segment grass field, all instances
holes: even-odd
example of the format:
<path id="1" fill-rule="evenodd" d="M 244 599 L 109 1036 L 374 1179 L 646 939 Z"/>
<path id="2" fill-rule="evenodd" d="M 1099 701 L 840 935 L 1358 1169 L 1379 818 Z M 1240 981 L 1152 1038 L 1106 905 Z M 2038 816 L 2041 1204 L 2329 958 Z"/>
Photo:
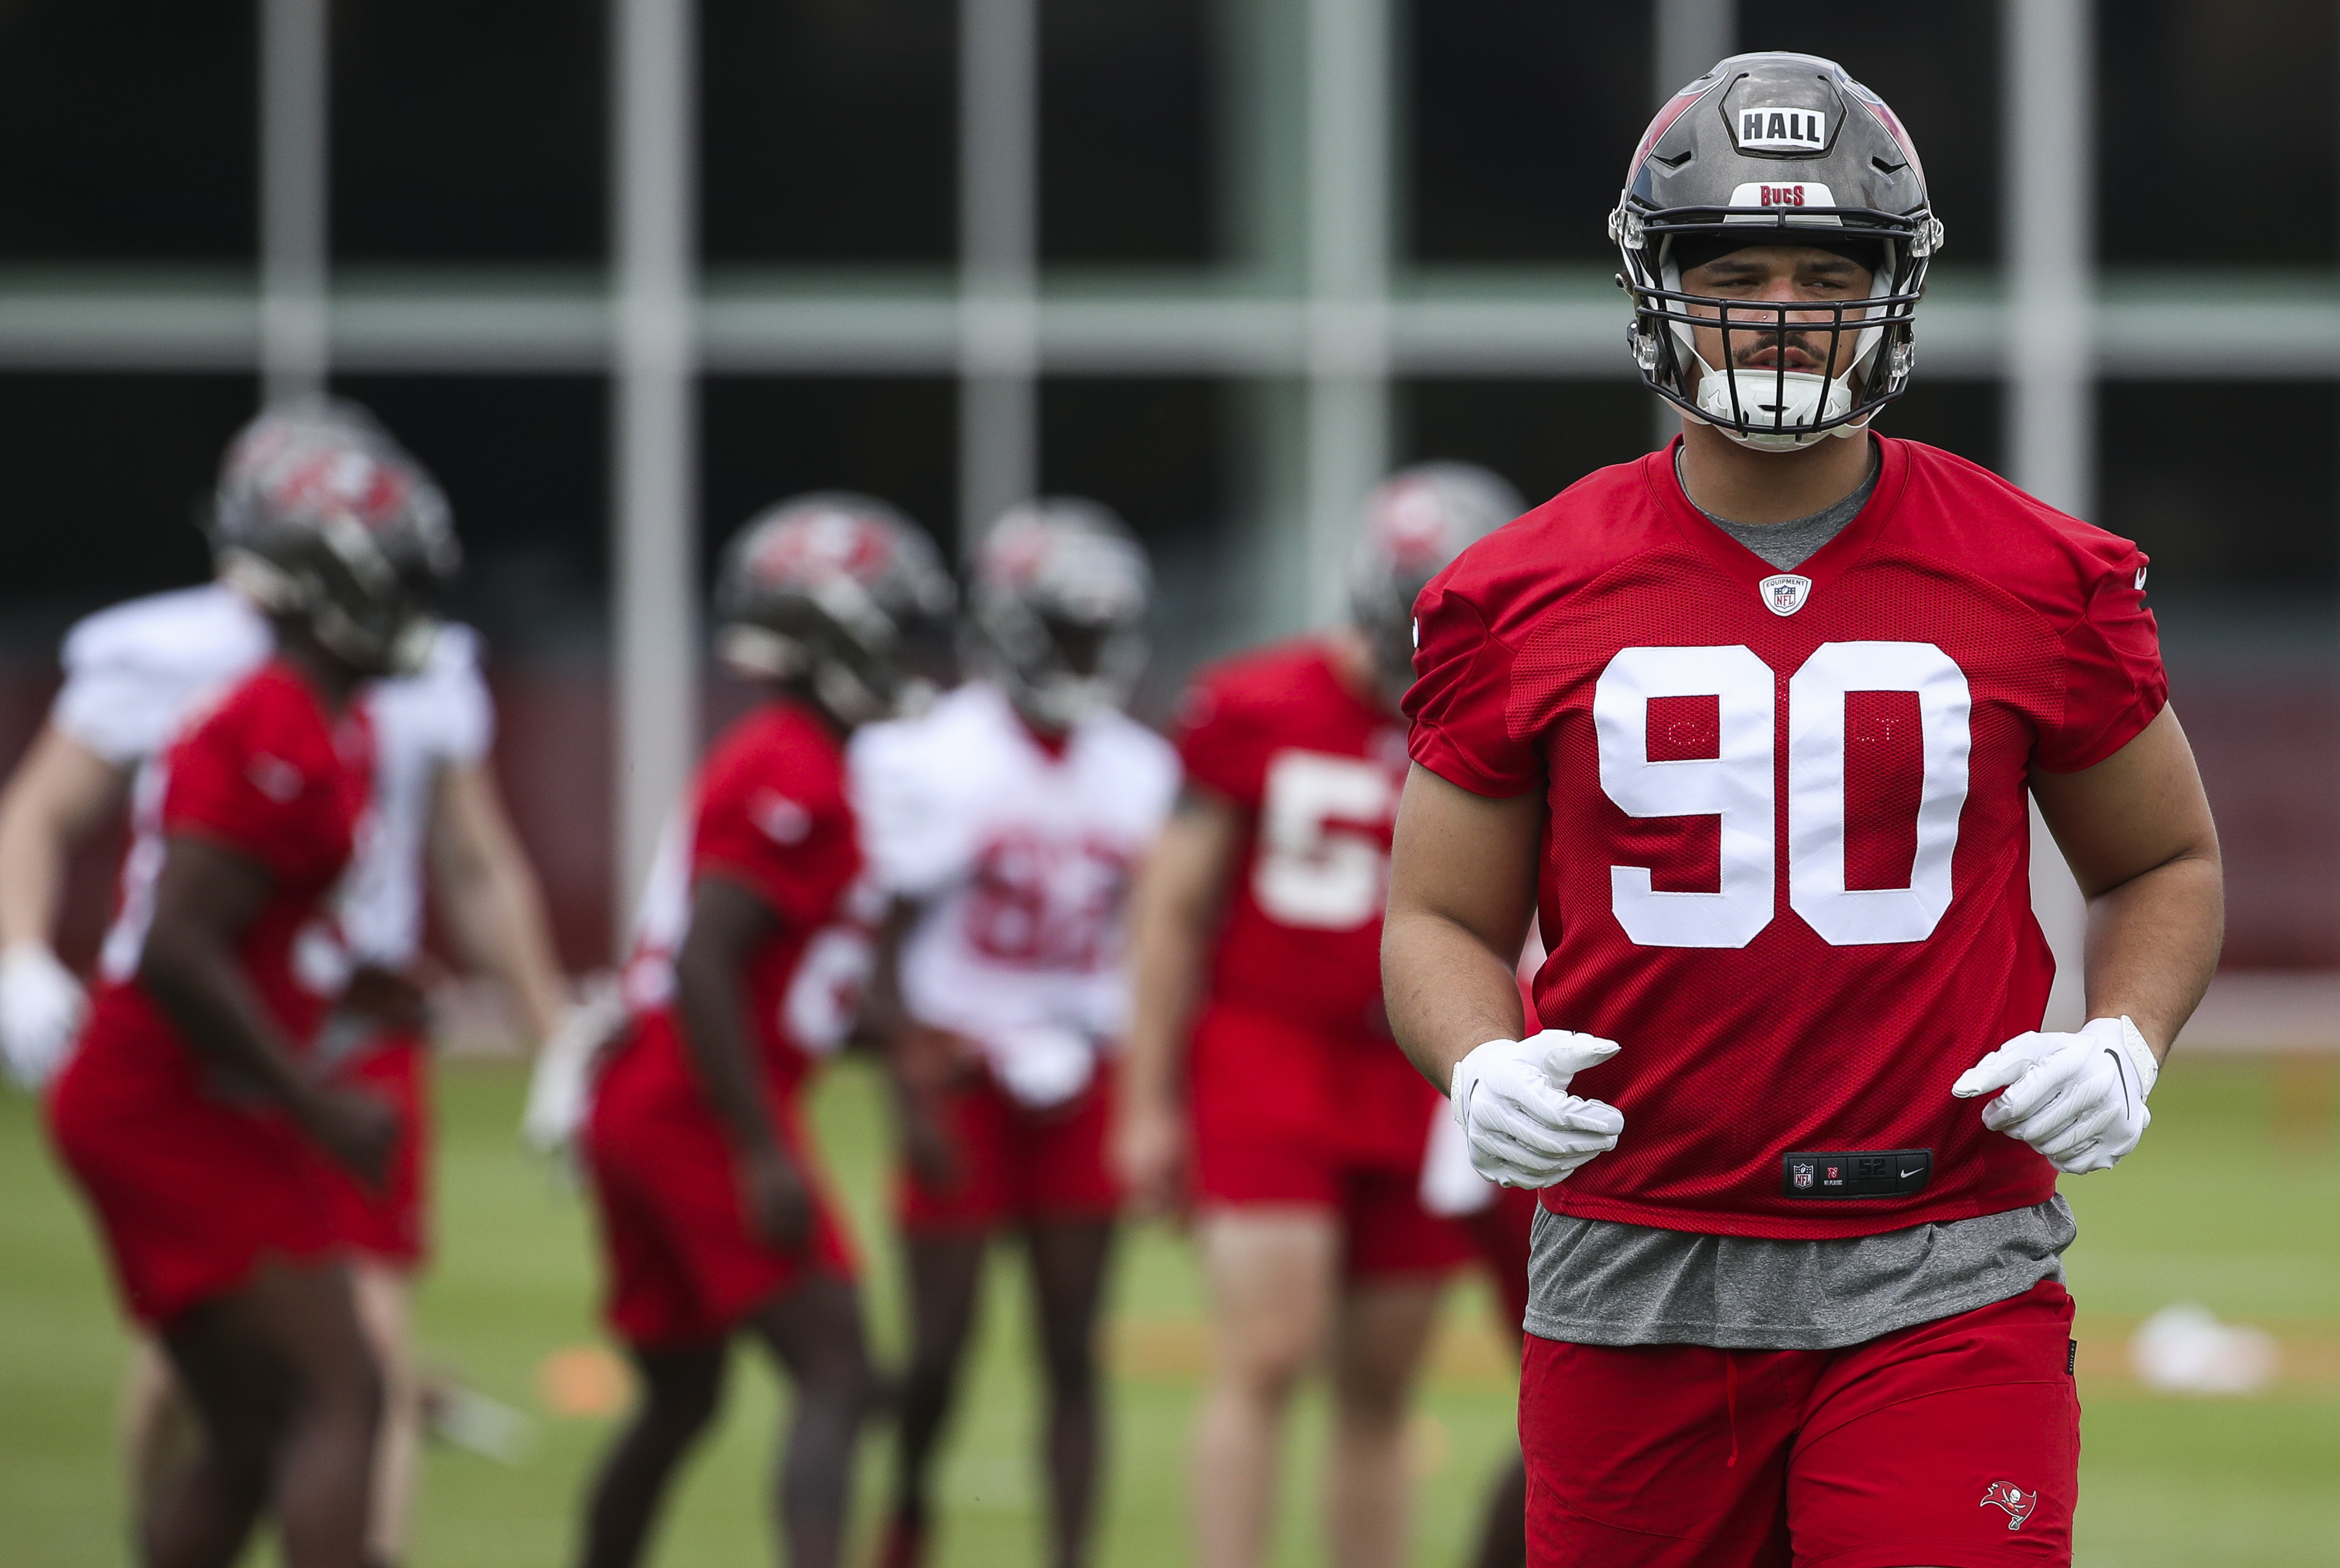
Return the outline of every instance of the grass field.
<path id="1" fill-rule="evenodd" d="M 2079 1305 L 2087 1438 L 2078 1561 L 2085 1568 L 2280 1568 L 2340 1563 L 2340 1171 L 2329 1110 L 2288 1108 L 2331 1093 L 2328 1075 L 2257 1062 L 2181 1060 L 2157 1089 L 2156 1127 L 2120 1171 L 2067 1184 L 2083 1226 L 2069 1267 Z M 441 1256 L 421 1300 L 427 1356 L 537 1418 L 532 1452 L 516 1466 L 441 1447 L 429 1458 L 414 1568 L 548 1568 L 567 1559 L 573 1503 L 608 1419 L 550 1415 L 541 1393 L 547 1358 L 597 1342 L 587 1214 L 559 1178 L 519 1154 L 511 1133 L 522 1085 L 517 1069 L 461 1064 L 441 1073 Z M 110 1432 L 124 1345 L 89 1229 L 46 1155 L 31 1107 L 0 1097 L 0 1561 L 12 1568 L 95 1568 L 124 1562 L 123 1511 Z M 1115 1447 L 1104 1568 L 1168 1568 L 1187 1559 L 1182 1494 L 1184 1429 L 1202 1355 L 1196 1282 L 1182 1241 L 1154 1231 L 1133 1236 L 1118 1267 L 1113 1329 Z M 1023 1315 L 1012 1258 L 1003 1257 L 947 1477 L 940 1568 L 1038 1563 Z M 1444 1565 L 1460 1560 L 1484 1483 L 1509 1443 L 1512 1379 L 1476 1283 L 1453 1300 L 1416 1434 L 1422 1494 L 1414 1562 Z M 721 1434 L 701 1455 L 667 1523 L 659 1562 L 698 1568 L 742 1568 L 771 1560 L 759 1495 L 778 1397 L 764 1369 L 743 1357 Z M 2153 1396 L 2128 1378 L 2123 1345 L 2137 1319 L 2180 1298 L 2274 1330 L 2285 1344 L 2284 1374 L 2255 1398 L 2207 1401 Z M 831 1075 L 820 1092 L 819 1120 L 868 1250 L 873 1315 L 881 1345 L 899 1342 L 892 1260 L 882 1238 L 882 1133 L 870 1080 L 850 1066 Z M 1308 1489 L 1317 1422 L 1312 1410 L 1296 1437 L 1278 1562 L 1321 1563 Z M 873 1446 L 862 1501 L 874 1503 L 882 1461 Z"/>

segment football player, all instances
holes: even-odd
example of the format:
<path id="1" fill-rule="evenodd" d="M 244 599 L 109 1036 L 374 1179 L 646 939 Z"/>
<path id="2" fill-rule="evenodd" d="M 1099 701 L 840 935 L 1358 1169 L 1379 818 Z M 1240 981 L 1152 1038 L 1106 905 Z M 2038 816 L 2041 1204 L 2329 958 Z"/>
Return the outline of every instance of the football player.
<path id="1" fill-rule="evenodd" d="M 333 948 L 332 893 L 351 860 L 372 782 L 372 729 L 356 693 L 371 679 L 420 669 L 434 638 L 426 596 L 454 566 L 457 548 L 442 500 L 402 454 L 332 420 L 264 415 L 231 450 L 212 526 L 223 575 L 268 614 L 275 651 L 207 705 L 137 781 L 119 913 L 100 961 L 101 987 L 48 1107 L 55 1144 L 94 1211 L 131 1315 L 157 1336 L 202 1420 L 199 1453 L 141 1518 L 143 1556 L 156 1563 L 223 1563 L 234 1558 L 262 1510 L 273 1513 L 288 1565 L 348 1568 L 364 1553 L 382 1389 L 344 1265 L 335 1165 L 377 1189 L 389 1180 L 399 1141 L 398 1116 L 378 1094 L 337 1078 L 316 1047 L 334 979 L 315 959 Z"/>
<path id="2" fill-rule="evenodd" d="M 1382 1002 L 1377 955 L 1391 827 L 1405 762 L 1398 701 L 1409 679 L 1410 608 L 1417 589 L 1467 544 L 1515 515 L 1518 497 L 1492 474 L 1462 465 L 1433 464 L 1398 473 L 1370 497 L 1353 562 L 1351 623 L 1241 658 L 1201 674 L 1183 699 L 1177 739 L 1185 786 L 1134 895 L 1135 1005 L 1116 1151 L 1135 1201 L 1157 1211 L 1194 1199 L 1208 1294 L 1214 1352 L 1195 1440 L 1194 1491 L 1199 1555 L 1207 1568 L 1253 1568 L 1264 1553 L 1284 1418 L 1301 1374 L 1328 1353 L 1334 1414 L 1325 1492 L 1327 1529 L 1339 1568 L 1376 1568 L 1403 1560 L 1409 1492 L 1403 1421 L 1443 1281 L 1472 1250 L 1460 1226 L 1423 1208 L 1418 1180 L 1436 1098 L 1393 1046 Z"/>
<path id="3" fill-rule="evenodd" d="M 360 1309 L 387 1382 L 370 1560 L 399 1561 L 419 1458 L 421 1396 L 407 1335 L 409 1282 L 426 1255 L 427 1097 L 420 996 L 411 977 L 420 951 L 424 862 L 458 958 L 507 982 L 534 1038 L 556 1034 L 567 1007 L 535 880 L 506 817 L 486 758 L 494 716 L 469 628 L 441 625 L 415 672 L 371 683 L 358 699 L 374 733 L 374 777 L 351 870 L 335 896 L 337 941 L 306 949 L 327 963 L 307 981 L 341 993 L 321 1042 L 320 1062 L 386 1098 L 399 1112 L 400 1136 L 384 1186 L 335 1178 Z M 74 843 L 119 809 L 183 719 L 270 657 L 272 628 L 248 591 L 225 580 L 119 604 L 78 624 L 64 644 L 64 681 L 47 724 L 0 799 L 0 1042 L 19 1081 L 36 1087 L 53 1072 L 84 1006 L 79 986 L 49 948 L 65 861 Z M 232 442 L 223 468 L 224 507 L 283 505 L 283 497 L 253 492 L 256 481 L 326 483 L 443 510 L 436 486 L 359 407 L 335 403 L 271 411 Z M 142 1496 L 170 1487 L 190 1441 L 164 1356 L 148 1343 L 133 1372 L 127 1425 L 134 1479 Z M 278 449 L 296 439 L 320 444 L 320 477 L 277 464 Z"/>
<path id="4" fill-rule="evenodd" d="M 1420 598 L 1411 771 L 1398 827 L 1383 959 L 1393 1026 L 1425 1075 L 1445 1087 L 1482 1175 L 1541 1191 L 1521 1401 L 1532 1564 L 2068 1563 L 2079 1431 L 2061 1256 L 2075 1231 L 2057 1176 L 2107 1170 L 2138 1145 L 2157 1070 L 2216 965 L 2223 909 L 2217 840 L 2190 751 L 2167 700 L 2140 551 L 1958 458 L 1869 428 L 1909 375 L 1911 320 L 1941 236 L 1909 137 L 1885 104 L 1830 61 L 1776 52 L 1729 58 L 1661 109 L 1634 155 L 1613 224 L 1636 313 L 1632 346 L 1649 384 L 1684 412 L 1681 438 L 1644 460 L 1598 471 L 1462 556 Z M 2084 1028 L 2039 1033 L 2053 962 L 2029 905 L 2028 798 L 2035 799 L 2091 901 Z M 1551 949 L 1524 1023 L 1511 963 L 1536 912 Z"/>
<path id="5" fill-rule="evenodd" d="M 923 717 L 866 729 L 854 739 L 851 762 L 866 854 L 891 908 L 872 992 L 872 1027 L 887 1039 L 907 1140 L 897 1212 L 908 1263 L 913 1336 L 899 1407 L 899 1472 L 885 1561 L 888 1568 L 913 1568 L 927 1549 L 931 1465 L 971 1323 L 988 1240 L 1013 1226 L 1028 1248 L 1048 1398 L 1042 1444 L 1051 1486 L 1052 1562 L 1071 1568 L 1087 1561 L 1099 1441 L 1096 1325 L 1119 1191 L 1106 1157 L 1115 1048 L 1127 1026 L 1122 917 L 1127 885 L 1177 790 L 1179 762 L 1167 742 L 1121 712 L 1144 666 L 1150 567 L 1121 520 L 1094 502 L 1054 498 L 1009 510 L 974 552 L 967 630 L 969 680 Z"/>
<path id="6" fill-rule="evenodd" d="M 589 1500 L 583 1560 L 590 1568 L 636 1563 L 676 1465 L 716 1413 L 732 1337 L 743 1332 L 760 1341 L 794 1384 L 793 1407 L 773 1503 L 793 1568 L 831 1568 L 842 1545 L 856 1441 L 874 1392 L 849 1246 L 802 1121 L 799 1096 L 817 1058 L 842 1042 L 868 958 L 867 911 L 856 901 L 864 865 L 847 784 L 846 738 L 858 724 L 889 716 L 913 686 L 912 660 L 953 606 L 954 590 L 928 539 L 891 507 L 866 497 L 825 492 L 778 504 L 743 528 L 724 553 L 717 586 L 718 651 L 734 671 L 769 687 L 769 697 L 717 741 L 700 768 L 689 813 L 660 850 L 623 987 L 634 1020 L 600 1067 L 581 1144 L 602 1230 L 609 1284 L 607 1316 L 640 1373 L 641 1404 L 605 1459 Z"/>

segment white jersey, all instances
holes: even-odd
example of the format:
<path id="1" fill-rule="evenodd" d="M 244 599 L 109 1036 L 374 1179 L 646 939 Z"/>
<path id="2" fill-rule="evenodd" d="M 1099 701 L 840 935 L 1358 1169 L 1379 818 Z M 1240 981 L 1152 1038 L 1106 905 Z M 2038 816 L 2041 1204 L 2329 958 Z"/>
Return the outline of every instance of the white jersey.
<path id="1" fill-rule="evenodd" d="M 924 717 L 868 727 L 854 737 L 848 758 L 866 858 L 882 891 L 924 907 L 899 956 L 903 1003 L 915 1018 L 976 1041 L 1012 1090 L 1023 1079 L 1053 1076 L 1040 1062 L 1075 1036 L 1093 1049 L 1113 1047 L 1125 1029 L 1129 1005 L 1124 962 L 1125 896 L 1135 867 L 1164 824 L 1181 775 L 1174 749 L 1154 732 L 1115 711 L 1082 722 L 1055 757 L 1034 738 L 997 688 L 978 680 L 954 690 Z"/>
<path id="2" fill-rule="evenodd" d="M 101 972 L 116 978 L 134 970 L 162 849 L 154 833 L 164 780 L 156 760 L 183 726 L 268 659 L 273 640 L 267 620 L 238 592 L 215 583 L 139 598 L 91 615 L 70 630 L 61 650 L 65 678 L 49 716 L 59 731 L 119 769 L 133 772 L 134 840 L 124 868 L 122 907 L 101 958 Z M 362 698 L 374 732 L 377 761 L 372 798 L 338 905 L 338 922 L 349 959 L 397 969 L 412 962 L 421 933 L 421 859 L 436 771 L 443 764 L 470 765 L 483 757 L 492 738 L 493 706 L 478 670 L 478 637 L 466 627 L 444 627 L 426 669 L 415 676 L 375 682 Z"/>

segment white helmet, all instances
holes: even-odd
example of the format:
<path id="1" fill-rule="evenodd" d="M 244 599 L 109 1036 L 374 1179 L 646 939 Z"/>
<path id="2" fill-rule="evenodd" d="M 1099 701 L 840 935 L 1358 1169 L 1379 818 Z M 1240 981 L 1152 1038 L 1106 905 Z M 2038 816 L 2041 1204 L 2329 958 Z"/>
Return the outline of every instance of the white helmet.
<path id="1" fill-rule="evenodd" d="M 1412 684 L 1413 602 L 1428 581 L 1471 544 L 1525 511 L 1520 494 L 1508 481 L 1482 466 L 1454 461 L 1435 461 L 1411 466 L 1388 478 L 1369 495 L 1364 507 L 1361 537 L 1351 561 L 1352 620 L 1371 641 L 1377 677 L 1393 700 Z"/>
<path id="2" fill-rule="evenodd" d="M 995 522 L 975 551 L 970 586 L 969 665 L 997 680 L 1024 716 L 1046 729 L 1066 729 L 1092 714 L 1126 703 L 1149 656 L 1143 626 L 1151 593 L 1151 571 L 1145 551 L 1122 520 L 1098 502 L 1076 498 L 1046 498 L 1012 507 Z"/>

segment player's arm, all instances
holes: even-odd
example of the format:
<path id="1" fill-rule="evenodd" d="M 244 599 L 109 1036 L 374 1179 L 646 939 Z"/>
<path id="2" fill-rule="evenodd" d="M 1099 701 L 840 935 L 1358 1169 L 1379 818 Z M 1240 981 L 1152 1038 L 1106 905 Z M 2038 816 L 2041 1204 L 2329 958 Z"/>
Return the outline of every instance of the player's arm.
<path id="1" fill-rule="evenodd" d="M 743 883 L 717 873 L 701 875 L 694 880 L 689 929 L 673 962 L 682 1037 L 706 1098 L 733 1152 L 744 1205 L 753 1229 L 773 1246 L 788 1252 L 802 1247 L 810 1229 L 810 1195 L 803 1176 L 781 1142 L 767 1094 L 759 1056 L 749 1024 L 744 975 L 753 953 L 780 931 L 782 918 L 765 898 Z"/>
<path id="2" fill-rule="evenodd" d="M 2222 946 L 2224 914 L 2222 862 L 2216 832 L 2192 751 L 2173 710 L 2167 708 L 2122 749 L 2093 767 L 2070 774 L 2035 773 L 2030 782 L 2040 810 L 2089 903 L 2085 966 L 2086 996 L 2090 1017 L 2130 1017 L 2161 1060 L 2206 991 Z"/>
<path id="3" fill-rule="evenodd" d="M 2027 1034 L 2008 1042 L 1960 1077 L 1952 1092 L 1964 1099 L 2001 1092 L 1982 1109 L 1985 1125 L 2030 1144 L 2068 1175 L 2107 1168 L 2135 1147 L 2150 1119 L 2145 1101 L 2180 1029 L 2201 1000 L 2215 969 L 2223 937 L 2223 872 L 2216 829 L 2189 744 L 2167 707 L 2114 756 L 2076 773 L 2033 772 L 2032 791 L 2089 905 L 2084 984 L 2089 1021 L 2078 1034 Z"/>
<path id="4" fill-rule="evenodd" d="M 1244 819 L 1235 805 L 1213 789 L 1188 782 L 1136 876 L 1130 897 L 1132 1013 L 1123 1069 L 1114 1156 L 1120 1174 L 1140 1211 L 1160 1213 L 1175 1208 L 1181 1189 L 1186 1137 L 1183 1095 L 1188 1034 L 1225 893 L 1241 841 Z"/>
<path id="5" fill-rule="evenodd" d="M 0 797 L 0 1044 L 20 1080 L 37 1087 L 61 1061 L 84 1009 L 81 987 L 55 957 L 51 945 L 61 906 L 71 850 L 100 823 L 123 809 L 129 774 L 49 723 L 39 731 Z"/>
<path id="6" fill-rule="evenodd" d="M 922 1025 L 909 1011 L 901 985 L 900 963 L 903 948 L 926 911 L 926 902 L 897 895 L 890 902 L 876 939 L 870 978 L 861 1017 L 861 1029 L 873 1039 L 885 1064 L 905 1154 L 922 1179 L 937 1186 L 951 1186 L 957 1174 L 954 1152 L 937 1115 L 937 1096 L 965 1068 L 966 1054 L 963 1043 L 947 1031 Z"/>
<path id="7" fill-rule="evenodd" d="M 1515 968 L 1535 913 L 1537 863 L 1544 820 L 1543 799 L 1533 790 L 1506 799 L 1476 795 L 1416 764 L 1409 772 L 1395 826 L 1382 953 L 1384 998 L 1393 1034 L 1419 1070 L 1452 1099 L 1479 1174 L 1507 1185 L 1542 1186 L 1555 1183 L 1616 1142 L 1623 1119 L 1611 1107 L 1565 1093 L 1572 1074 L 1615 1054 L 1615 1044 L 1562 1030 L 1542 1030 L 1528 1037 Z"/>
<path id="8" fill-rule="evenodd" d="M 552 1037 L 569 1011 L 569 1002 L 539 883 L 511 823 L 488 765 L 483 761 L 443 765 L 436 773 L 429 842 L 431 876 L 439 914 L 459 958 L 468 967 L 504 981 L 521 1007 L 533 1041 L 540 1046 Z"/>
<path id="9" fill-rule="evenodd" d="M 154 888 L 154 916 L 142 950 L 139 980 L 195 1052 L 285 1107 L 296 1123 L 332 1155 L 371 1179 L 379 1179 L 395 1136 L 395 1119 L 387 1107 L 365 1095 L 327 1088 L 302 1069 L 292 1044 L 263 1005 L 236 956 L 237 941 L 271 897 L 273 880 L 264 867 L 243 855 L 202 838 L 170 838 Z"/>

